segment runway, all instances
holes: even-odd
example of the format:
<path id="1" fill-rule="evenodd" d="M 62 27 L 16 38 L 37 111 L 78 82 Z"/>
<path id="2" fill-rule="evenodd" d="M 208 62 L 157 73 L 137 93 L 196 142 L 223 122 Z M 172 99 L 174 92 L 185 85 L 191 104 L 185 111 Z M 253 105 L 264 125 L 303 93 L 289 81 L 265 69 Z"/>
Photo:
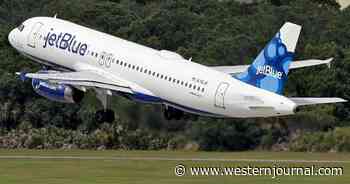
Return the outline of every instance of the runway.
<path id="1" fill-rule="evenodd" d="M 2 155 L 1 157 L 0 155 L 0 160 L 3 159 L 11 159 L 44 160 L 118 160 L 141 161 L 183 161 L 206 162 L 241 162 L 274 163 L 350 163 L 350 161 L 338 160 L 282 160 L 260 159 L 232 159 L 210 158 L 177 158 L 155 157 L 112 157 L 90 156 L 20 156 Z"/>

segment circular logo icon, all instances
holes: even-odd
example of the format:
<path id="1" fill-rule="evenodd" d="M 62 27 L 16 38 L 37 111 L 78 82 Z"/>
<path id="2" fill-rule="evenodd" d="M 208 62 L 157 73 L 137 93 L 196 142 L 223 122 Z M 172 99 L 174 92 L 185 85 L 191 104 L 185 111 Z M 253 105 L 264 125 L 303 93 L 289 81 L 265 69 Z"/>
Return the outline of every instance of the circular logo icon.
<path id="1" fill-rule="evenodd" d="M 186 167 L 184 165 L 180 164 L 176 166 L 175 169 L 175 175 L 178 176 L 185 176 L 186 172 Z"/>

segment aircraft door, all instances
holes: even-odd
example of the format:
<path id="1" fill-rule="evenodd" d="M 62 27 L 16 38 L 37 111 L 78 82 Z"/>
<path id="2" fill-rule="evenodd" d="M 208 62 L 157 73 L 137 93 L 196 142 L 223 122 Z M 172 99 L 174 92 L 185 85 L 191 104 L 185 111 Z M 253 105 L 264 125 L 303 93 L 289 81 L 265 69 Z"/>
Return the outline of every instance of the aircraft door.
<path id="1" fill-rule="evenodd" d="M 216 91 L 215 98 L 215 107 L 221 108 L 225 109 L 225 95 L 227 90 L 229 86 L 229 84 L 224 82 L 220 83 Z"/>
<path id="2" fill-rule="evenodd" d="M 43 24 L 39 22 L 38 22 L 36 23 L 35 23 L 27 38 L 27 44 L 29 47 L 36 48 L 37 42 L 39 38 L 40 34 L 40 30 L 43 26 Z"/>

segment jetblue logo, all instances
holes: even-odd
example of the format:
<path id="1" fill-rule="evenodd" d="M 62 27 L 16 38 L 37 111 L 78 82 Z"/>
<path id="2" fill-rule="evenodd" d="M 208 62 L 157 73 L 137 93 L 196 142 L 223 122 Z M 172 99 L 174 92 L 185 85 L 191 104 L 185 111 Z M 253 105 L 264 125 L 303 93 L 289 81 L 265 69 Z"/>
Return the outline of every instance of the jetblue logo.
<path id="1" fill-rule="evenodd" d="M 282 79 L 282 77 L 283 73 L 274 69 L 273 68 L 272 66 L 268 65 L 264 65 L 262 66 L 258 66 L 257 70 L 256 75 L 261 74 L 268 76 L 270 76 L 278 79 Z"/>
<path id="2" fill-rule="evenodd" d="M 68 33 L 62 33 L 62 32 L 58 34 L 50 32 L 49 32 L 46 37 L 45 43 L 43 46 L 43 48 L 47 48 L 49 46 L 58 48 L 63 50 L 67 50 L 67 51 L 72 53 L 82 55 L 80 56 L 85 56 L 86 52 L 87 52 L 88 48 L 87 44 L 76 40 L 76 36 Z M 53 29 L 50 30 L 53 31 Z"/>

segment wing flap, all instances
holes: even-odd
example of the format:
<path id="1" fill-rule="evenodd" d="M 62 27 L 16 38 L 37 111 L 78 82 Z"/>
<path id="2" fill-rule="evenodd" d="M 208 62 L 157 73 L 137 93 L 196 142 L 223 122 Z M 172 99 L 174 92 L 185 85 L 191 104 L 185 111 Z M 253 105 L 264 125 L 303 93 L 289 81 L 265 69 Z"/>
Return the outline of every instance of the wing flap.
<path id="1" fill-rule="evenodd" d="M 120 91 L 130 93 L 134 93 L 131 89 L 130 84 L 126 81 L 122 79 L 113 76 L 113 79 L 105 77 L 100 74 L 90 71 L 81 71 L 77 72 L 67 72 L 45 73 L 29 73 L 25 74 L 25 77 L 49 81 L 49 82 L 61 84 L 71 85 L 75 86 L 94 87 L 112 90 L 116 91 Z"/>
<path id="2" fill-rule="evenodd" d="M 321 104 L 336 103 L 340 103 L 347 102 L 347 100 L 340 98 L 305 98 L 293 97 L 288 99 L 292 100 L 298 106 L 312 105 Z"/>

